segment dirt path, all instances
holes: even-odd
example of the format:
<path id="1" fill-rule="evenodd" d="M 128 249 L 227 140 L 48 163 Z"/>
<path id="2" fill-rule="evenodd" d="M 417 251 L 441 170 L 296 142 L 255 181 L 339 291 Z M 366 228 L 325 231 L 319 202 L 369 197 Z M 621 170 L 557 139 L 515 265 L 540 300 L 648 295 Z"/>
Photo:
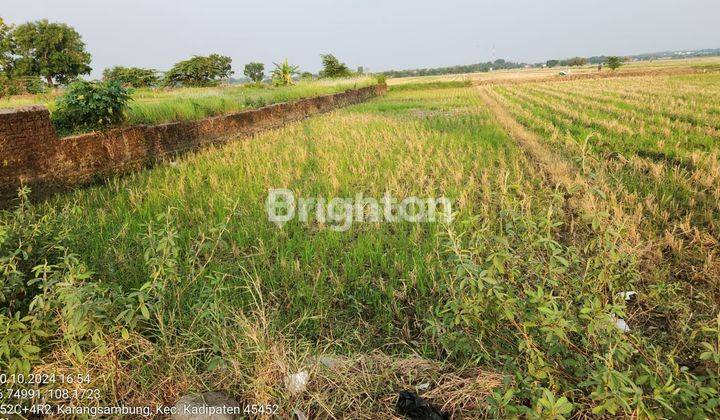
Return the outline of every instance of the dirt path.
<path id="1" fill-rule="evenodd" d="M 544 146 L 541 139 L 516 121 L 497 101 L 494 97 L 494 93 L 488 87 L 478 87 L 479 96 L 490 111 L 495 119 L 513 139 L 517 141 L 521 147 L 535 163 L 552 184 L 559 186 L 570 192 L 580 187 L 585 189 L 589 186 L 572 165 L 553 153 Z"/>

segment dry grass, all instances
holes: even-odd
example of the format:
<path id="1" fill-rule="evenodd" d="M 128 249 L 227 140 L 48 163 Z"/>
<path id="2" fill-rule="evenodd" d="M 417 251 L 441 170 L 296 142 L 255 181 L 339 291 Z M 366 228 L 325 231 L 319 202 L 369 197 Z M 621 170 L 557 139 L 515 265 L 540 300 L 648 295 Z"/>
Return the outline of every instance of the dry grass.
<path id="1" fill-rule="evenodd" d="M 710 292 L 718 269 L 716 229 L 718 155 L 705 130 L 715 119 L 712 99 L 719 96 L 713 74 L 574 81 L 563 83 L 462 87 L 452 84 L 397 89 L 382 98 L 178 159 L 176 165 L 160 167 L 31 207 L 42 220 L 55 220 L 66 234 L 62 240 L 94 273 L 76 288 L 104 305 L 97 337 L 85 337 L 81 359 L 62 335 L 55 330 L 35 370 L 89 372 L 103 393 L 102 403 L 172 405 L 184 393 L 224 391 L 243 403 L 278 403 L 283 418 L 302 411 L 312 418 L 392 418 L 398 391 L 414 390 L 459 418 L 542 416 L 710 417 L 717 409 L 704 390 L 717 390 L 717 362 L 698 356 L 709 347 L 715 352 L 717 300 Z M 281 230 L 267 221 L 264 204 L 268 188 L 289 187 L 302 196 L 380 196 L 387 190 L 398 196 L 450 196 L 456 213 L 452 225 L 362 224 L 340 234 L 318 224 L 289 223 Z M 149 289 L 161 291 L 147 297 L 152 306 L 124 339 L 117 328 L 118 303 L 137 305 L 130 295 Z M 306 391 L 293 395 L 287 390 L 286 377 L 307 370 L 310 379 Z M 11 238 L 32 217 L 4 214 L 13 230 L 0 232 Z M 107 302 L 86 291 L 90 286 L 118 286 Z M 30 244 L 21 236 L 21 250 L 38 249 L 35 224 L 30 224 Z M 676 102 L 700 111 L 694 121 L 672 107 Z M 621 333 L 611 320 L 623 317 L 632 331 Z M 617 296 L 628 289 L 639 292 L 632 303 Z M 164 254 L 163 265 L 146 257 Z M 658 104 L 643 103 L 655 96 Z"/>
<path id="2" fill-rule="evenodd" d="M 684 293 L 682 300 L 677 302 L 683 312 L 662 328 L 687 328 L 687 323 L 702 322 L 714 316 L 720 292 L 720 273 L 717 262 L 718 248 L 717 235 L 720 230 L 717 221 L 720 180 L 718 176 L 718 151 L 713 139 L 717 138 L 717 111 L 714 104 L 719 92 L 715 84 L 718 74 L 709 73 L 695 76 L 646 76 L 623 80 L 575 81 L 567 83 L 543 83 L 494 88 L 504 106 L 527 130 L 544 139 L 544 146 L 559 159 L 581 162 L 585 174 L 591 176 L 595 187 L 615 197 L 613 207 L 627 215 L 626 222 L 637 235 L 642 251 L 637 254 L 641 259 L 647 281 L 646 287 L 656 287 L 668 278 L 678 281 Z M 676 347 L 683 348 L 684 344 L 679 341 Z"/>

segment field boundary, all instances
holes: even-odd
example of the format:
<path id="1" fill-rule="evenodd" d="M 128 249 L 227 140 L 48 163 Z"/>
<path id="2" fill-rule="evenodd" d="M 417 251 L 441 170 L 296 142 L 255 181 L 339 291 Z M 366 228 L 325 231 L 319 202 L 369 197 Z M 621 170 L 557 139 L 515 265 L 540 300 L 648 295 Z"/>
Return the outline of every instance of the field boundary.
<path id="1" fill-rule="evenodd" d="M 685 69 L 640 70 L 638 71 L 628 71 L 608 72 L 608 71 L 593 73 L 571 74 L 564 76 L 556 75 L 511 79 L 479 80 L 473 82 L 473 85 L 478 86 L 507 85 L 548 82 L 565 82 L 581 80 L 609 79 L 639 77 L 658 76 L 690 75 L 702 73 L 697 69 Z"/>
<path id="2" fill-rule="evenodd" d="M 387 92 L 387 86 L 382 84 L 288 102 L 274 104 L 256 109 L 193 121 L 186 121 L 154 125 L 141 125 L 73 136 L 59 139 L 51 123 L 49 110 L 39 106 L 0 110 L 0 206 L 5 207 L 17 194 L 17 189 L 24 184 L 31 188 L 35 197 L 92 183 L 98 180 L 152 166 L 170 156 L 233 140 L 346 106 L 360 103 Z"/>
<path id="3" fill-rule="evenodd" d="M 587 184 L 567 162 L 554 154 L 541 144 L 538 137 L 516 121 L 493 97 L 486 87 L 477 87 L 480 97 L 494 118 L 512 139 L 518 142 L 521 148 L 546 176 L 551 183 L 568 191 L 572 191 L 578 186 L 584 189 L 588 188 Z"/>

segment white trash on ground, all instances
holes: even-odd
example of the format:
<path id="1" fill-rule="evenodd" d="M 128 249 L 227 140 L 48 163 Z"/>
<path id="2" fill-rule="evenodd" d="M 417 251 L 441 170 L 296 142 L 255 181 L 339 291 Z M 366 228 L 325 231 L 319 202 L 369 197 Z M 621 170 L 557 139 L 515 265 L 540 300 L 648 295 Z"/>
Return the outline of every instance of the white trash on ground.
<path id="1" fill-rule="evenodd" d="M 618 318 L 614 315 L 612 315 L 613 323 L 614 321 L 615 326 L 623 332 L 627 332 L 631 331 L 629 326 L 625 320 L 621 318 Z"/>
<path id="2" fill-rule="evenodd" d="M 309 373 L 306 371 L 300 371 L 300 372 L 290 375 L 285 378 L 285 384 L 290 394 L 295 395 L 299 394 L 305 391 L 309 378 Z"/>
<path id="3" fill-rule="evenodd" d="M 637 292 L 633 291 L 628 291 L 624 292 L 621 292 L 616 295 L 624 299 L 625 301 L 629 301 L 630 300 L 637 295 Z"/>

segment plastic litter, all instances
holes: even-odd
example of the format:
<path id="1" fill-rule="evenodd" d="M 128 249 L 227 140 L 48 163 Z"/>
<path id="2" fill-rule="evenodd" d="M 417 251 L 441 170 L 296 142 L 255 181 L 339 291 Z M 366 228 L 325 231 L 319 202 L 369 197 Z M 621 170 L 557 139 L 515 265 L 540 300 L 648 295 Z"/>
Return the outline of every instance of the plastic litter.
<path id="1" fill-rule="evenodd" d="M 613 320 L 617 328 L 621 330 L 623 332 L 629 332 L 630 328 L 624 319 L 613 316 Z"/>
<path id="2" fill-rule="evenodd" d="M 296 395 L 301 393 L 305 391 L 309 378 L 308 372 L 304 371 L 300 371 L 300 372 L 290 375 L 285 379 L 285 383 L 288 390 L 292 395 Z"/>
<path id="3" fill-rule="evenodd" d="M 628 291 L 624 292 L 621 292 L 616 295 L 622 298 L 626 301 L 629 301 L 638 294 L 634 291 Z"/>
<path id="4" fill-rule="evenodd" d="M 399 414 L 404 416 L 409 419 L 414 420 L 449 420 L 450 417 L 448 413 L 442 412 L 433 406 L 418 395 L 409 391 L 403 391 L 399 393 L 398 400 L 396 404 L 396 408 Z"/>
<path id="5" fill-rule="evenodd" d="M 424 391 L 430 388 L 430 383 L 426 382 L 427 383 L 423 383 L 417 386 L 417 390 L 420 391 Z"/>
<path id="6" fill-rule="evenodd" d="M 321 356 L 318 358 L 318 362 L 326 368 L 330 369 L 334 369 L 336 368 L 341 364 L 340 360 L 334 358 L 329 356 Z"/>

